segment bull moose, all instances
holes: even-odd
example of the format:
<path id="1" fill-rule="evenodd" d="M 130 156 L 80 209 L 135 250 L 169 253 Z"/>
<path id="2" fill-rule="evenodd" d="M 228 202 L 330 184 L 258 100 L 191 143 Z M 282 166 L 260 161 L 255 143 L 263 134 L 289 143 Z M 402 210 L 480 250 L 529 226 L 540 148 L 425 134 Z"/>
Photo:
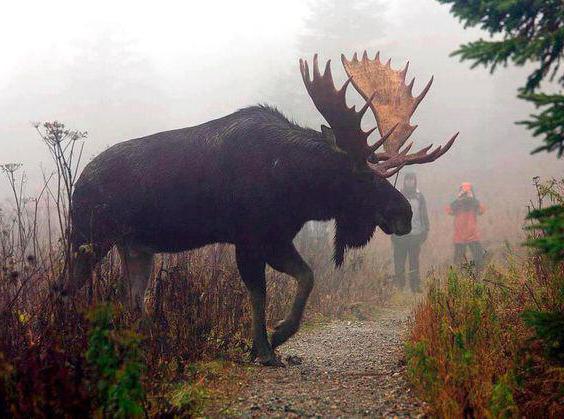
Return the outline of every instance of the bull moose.
<path id="1" fill-rule="evenodd" d="M 432 78 L 419 96 L 412 96 L 413 82 L 405 84 L 406 68 L 398 72 L 380 61 L 379 56 L 369 60 L 366 51 L 361 59 L 341 57 L 348 79 L 339 90 L 335 89 L 329 60 L 322 75 L 315 54 L 311 76 L 308 62 L 300 59 L 300 70 L 306 88 L 317 109 L 329 124 L 318 131 L 296 125 L 274 108 L 267 106 L 252 106 L 197 126 L 172 130 L 118 143 L 94 158 L 82 171 L 72 198 L 72 245 L 76 255 L 75 268 L 66 292 L 75 292 L 82 287 L 95 265 L 115 244 L 129 276 L 133 304 L 143 310 L 145 291 L 152 268 L 153 255 L 158 252 L 181 252 L 213 243 L 235 244 L 237 267 L 250 295 L 253 319 L 253 358 L 265 365 L 280 365 L 273 350 L 298 331 L 306 303 L 314 283 L 313 273 L 293 245 L 293 239 L 308 220 L 336 220 L 334 260 L 337 266 L 342 265 L 345 249 L 365 246 L 378 226 L 387 234 L 405 235 L 410 231 L 412 211 L 408 202 L 387 179 L 406 165 L 431 162 L 445 153 L 456 139 L 458 132 L 446 144 L 431 151 L 431 145 L 415 153 L 408 153 L 413 143 L 403 146 L 416 127 L 410 124 L 410 118 L 430 87 Z M 268 342 L 265 315 L 265 264 L 296 279 L 298 287 L 290 312 L 277 326 Z M 366 101 L 359 111 L 346 104 L 346 91 L 350 82 Z M 361 128 L 361 119 L 370 107 L 378 126 L 365 133 Z M 371 146 L 368 137 L 378 127 L 381 138 Z M 86 245 L 93 251 L 80 252 Z"/>

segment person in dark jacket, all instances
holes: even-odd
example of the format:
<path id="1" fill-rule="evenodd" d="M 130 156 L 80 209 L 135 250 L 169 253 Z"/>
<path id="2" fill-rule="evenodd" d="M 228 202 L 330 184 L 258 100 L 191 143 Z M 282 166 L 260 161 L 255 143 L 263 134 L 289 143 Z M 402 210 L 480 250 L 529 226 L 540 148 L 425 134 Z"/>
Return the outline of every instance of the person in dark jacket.
<path id="1" fill-rule="evenodd" d="M 480 242 L 477 220 L 478 216 L 483 214 L 485 209 L 475 196 L 474 190 L 472 184 L 468 182 L 464 182 L 459 187 L 457 198 L 447 207 L 447 213 L 454 216 L 454 263 L 461 266 L 466 260 L 466 249 L 468 248 L 472 256 L 473 263 L 478 267 L 482 266 L 485 252 Z"/>
<path id="2" fill-rule="evenodd" d="M 398 288 L 403 289 L 406 281 L 405 274 L 405 269 L 406 261 L 408 261 L 409 269 L 408 275 L 410 287 L 412 292 L 420 292 L 419 256 L 422 244 L 426 240 L 429 229 L 429 221 L 425 199 L 423 195 L 417 188 L 417 179 L 415 173 L 405 173 L 403 187 L 401 190 L 402 194 L 407 198 L 412 208 L 413 213 L 411 222 L 412 226 L 411 232 L 407 235 L 401 236 L 392 235 L 392 239 L 395 274 L 395 283 Z"/>

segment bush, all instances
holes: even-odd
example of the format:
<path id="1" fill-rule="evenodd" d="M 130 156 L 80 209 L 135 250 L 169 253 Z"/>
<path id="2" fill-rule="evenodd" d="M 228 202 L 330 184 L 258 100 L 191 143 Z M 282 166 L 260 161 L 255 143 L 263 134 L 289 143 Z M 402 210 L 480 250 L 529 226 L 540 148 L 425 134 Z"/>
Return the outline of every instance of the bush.
<path id="1" fill-rule="evenodd" d="M 450 270 L 444 281 L 439 277 L 431 278 L 432 284 L 426 299 L 416 309 L 406 347 L 408 375 L 421 397 L 429 403 L 434 414 L 443 417 L 512 417 L 520 415 L 530 416 L 561 417 L 564 413 L 562 398 L 564 391 L 564 369 L 560 361 L 562 350 L 560 343 L 563 328 L 556 327 L 552 317 L 540 313 L 562 313 L 564 309 L 563 287 L 564 266 L 552 264 L 546 257 L 533 256 L 521 262 L 514 261 L 505 269 L 491 267 L 478 278 L 474 272 Z"/>
<path id="2" fill-rule="evenodd" d="M 113 314 L 111 305 L 101 305 L 90 312 L 88 316 L 91 324 L 86 354 L 86 358 L 93 371 L 98 398 L 99 410 L 104 417 L 109 416 L 116 418 L 122 418 L 137 417 L 142 415 L 144 394 L 141 382 L 141 377 L 144 369 L 140 349 L 140 337 L 135 333 L 128 330 L 117 330 L 112 326 Z"/>

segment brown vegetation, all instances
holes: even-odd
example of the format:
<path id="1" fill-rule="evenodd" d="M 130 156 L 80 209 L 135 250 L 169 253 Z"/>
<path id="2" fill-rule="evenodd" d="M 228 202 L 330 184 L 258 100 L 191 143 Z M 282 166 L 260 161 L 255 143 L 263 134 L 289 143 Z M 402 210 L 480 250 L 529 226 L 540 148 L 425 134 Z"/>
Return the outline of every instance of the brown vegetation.
<path id="1" fill-rule="evenodd" d="M 428 402 L 433 414 L 440 417 L 562 417 L 564 413 L 563 395 L 564 387 L 563 349 L 564 277 L 564 264 L 546 255 L 525 253 L 519 256 L 511 252 L 508 246 L 505 257 L 500 258 L 483 272 L 478 272 L 471 266 L 435 273 L 428 279 L 431 285 L 426 298 L 416 307 L 406 347 L 409 377 L 423 399 Z M 542 207 L 544 201 L 563 201 L 562 181 L 552 180 L 543 184 L 536 182 L 539 198 L 535 208 Z M 530 239 L 544 238 L 543 231 L 528 229 Z"/>

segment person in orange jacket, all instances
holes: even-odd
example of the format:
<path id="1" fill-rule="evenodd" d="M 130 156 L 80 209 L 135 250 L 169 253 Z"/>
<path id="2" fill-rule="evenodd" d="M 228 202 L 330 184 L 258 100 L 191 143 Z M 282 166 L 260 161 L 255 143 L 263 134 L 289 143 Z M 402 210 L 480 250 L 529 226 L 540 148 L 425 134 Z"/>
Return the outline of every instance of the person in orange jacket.
<path id="1" fill-rule="evenodd" d="M 454 263 L 461 266 L 466 260 L 466 249 L 469 248 L 475 265 L 479 267 L 482 265 L 485 252 L 480 242 L 477 219 L 478 215 L 482 215 L 485 209 L 475 196 L 474 190 L 472 184 L 468 182 L 465 182 L 460 185 L 457 198 L 447 208 L 447 213 L 454 216 Z"/>

